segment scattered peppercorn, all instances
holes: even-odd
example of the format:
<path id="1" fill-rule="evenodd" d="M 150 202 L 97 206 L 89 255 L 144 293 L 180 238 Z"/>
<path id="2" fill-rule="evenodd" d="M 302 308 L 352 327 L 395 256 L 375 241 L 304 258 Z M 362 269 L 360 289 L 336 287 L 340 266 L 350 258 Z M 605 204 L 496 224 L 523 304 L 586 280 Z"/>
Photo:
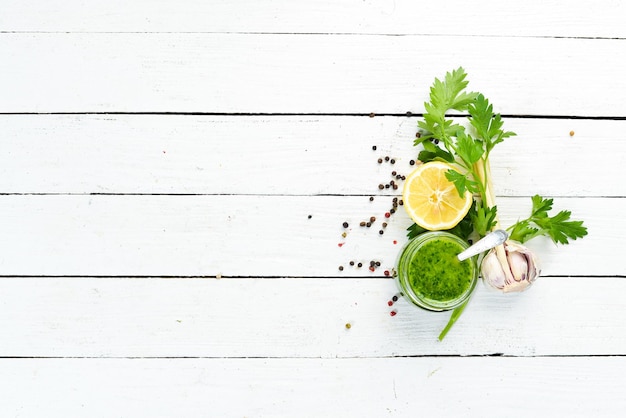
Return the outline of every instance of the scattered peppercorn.
<path id="1" fill-rule="evenodd" d="M 391 215 L 388 211 L 384 216 L 387 218 L 389 218 Z"/>
<path id="2" fill-rule="evenodd" d="M 387 270 L 385 270 L 384 273 L 385 276 L 389 276 L 390 274 L 391 273 Z"/>
<path id="3" fill-rule="evenodd" d="M 399 200 L 398 204 L 401 206 L 403 205 L 403 200 Z"/>
<path id="4" fill-rule="evenodd" d="M 382 235 L 384 234 L 384 232 L 381 228 L 381 230 L 379 230 L 379 234 Z"/>
<path id="5" fill-rule="evenodd" d="M 574 136 L 575 132 L 573 130 L 569 132 L 570 137 Z"/>
<path id="6" fill-rule="evenodd" d="M 362 267 L 362 263 L 360 261 L 357 265 L 358 268 Z"/>
<path id="7" fill-rule="evenodd" d="M 348 228 L 349 226 L 350 225 L 346 222 L 344 222 L 343 225 L 344 228 Z"/>
<path id="8" fill-rule="evenodd" d="M 345 326 L 346 329 L 350 329 L 351 328 L 351 324 L 350 323 L 346 323 Z"/>
<path id="9" fill-rule="evenodd" d="M 391 214 L 395 213 L 395 209 L 393 208 L 391 208 L 390 211 Z"/>
<path id="10" fill-rule="evenodd" d="M 419 138 L 421 137 L 421 132 L 417 131 L 419 132 L 416 132 L 416 137 Z"/>
<path id="11" fill-rule="evenodd" d="M 349 263 L 352 267 L 353 265 L 354 267 L 355 263 L 354 261 L 350 261 Z"/>
<path id="12" fill-rule="evenodd" d="M 398 296 L 396 295 L 395 294 L 392 298 L 392 299 L 395 303 L 398 299 Z"/>
<path id="13" fill-rule="evenodd" d="M 385 186 L 383 184 L 379 184 L 378 187 L 380 190 L 384 189 Z"/>
<path id="14" fill-rule="evenodd" d="M 390 160 L 390 157 L 389 156 L 385 156 L 384 159 L 386 162 Z"/>
<path id="15" fill-rule="evenodd" d="M 394 190 L 397 190 L 398 189 L 398 185 L 396 184 L 394 184 L 393 187 Z"/>
<path id="16" fill-rule="evenodd" d="M 377 150 L 377 146 L 375 144 L 373 147 L 372 145 L 372 150 L 376 151 Z"/>
<path id="17" fill-rule="evenodd" d="M 391 164 L 395 164 L 395 159 L 391 159 L 390 162 Z"/>
<path id="18" fill-rule="evenodd" d="M 364 227 L 366 224 L 367 223 L 363 221 L 358 224 L 362 227 Z"/>
<path id="19" fill-rule="evenodd" d="M 372 196 L 370 196 L 369 199 L 370 202 L 374 201 L 374 197 Z"/>
<path id="20" fill-rule="evenodd" d="M 344 267 L 342 266 L 340 266 L 338 267 L 339 271 L 343 271 L 344 269 Z"/>
<path id="21" fill-rule="evenodd" d="M 370 119 L 371 118 L 375 117 L 375 113 L 373 112 L 372 111 L 369 115 Z"/>
<path id="22" fill-rule="evenodd" d="M 366 227 L 369 227 L 367 228 L 371 227 L 371 222 L 366 222 Z"/>
<path id="23" fill-rule="evenodd" d="M 374 263 L 376 264 L 375 265 L 378 267 L 382 266 L 380 265 L 382 264 L 378 261 Z"/>
<path id="24" fill-rule="evenodd" d="M 370 267 L 376 266 L 374 265 L 376 264 L 374 260 L 371 260 L 370 263 Z"/>
<path id="25" fill-rule="evenodd" d="M 382 227 L 385 228 L 386 228 L 388 224 L 385 222 L 383 224 L 382 222 Z"/>
<path id="26" fill-rule="evenodd" d="M 385 187 L 387 189 L 391 186 L 389 184 L 385 184 L 384 188 Z"/>
<path id="27" fill-rule="evenodd" d="M 308 219 L 311 219 L 312 217 L 312 215 L 308 215 Z"/>
<path id="28" fill-rule="evenodd" d="M 415 161 L 414 160 L 410 160 L 409 163 L 411 166 L 415 165 Z"/>
<path id="29" fill-rule="evenodd" d="M 392 176 L 396 176 L 397 174 L 397 172 L 396 171 L 392 171 L 391 174 Z"/>
<path id="30" fill-rule="evenodd" d="M 393 301 L 390 300 L 387 302 L 388 306 L 393 306 Z"/>
<path id="31" fill-rule="evenodd" d="M 390 316 L 394 316 L 398 313 L 396 312 L 398 311 L 394 310 L 390 312 Z"/>
<path id="32" fill-rule="evenodd" d="M 375 270 L 376 269 L 372 266 L 370 266 L 369 269 L 371 272 L 374 272 Z"/>
<path id="33" fill-rule="evenodd" d="M 344 232 L 340 235 L 344 238 L 346 238 L 347 234 L 348 233 Z"/>
<path id="34" fill-rule="evenodd" d="M 384 161 L 380 158 L 378 160 L 379 165 L 380 164 Z"/>
<path id="35" fill-rule="evenodd" d="M 376 219 L 373 215 L 371 218 L 370 216 L 370 222 L 372 222 L 372 223 L 376 221 Z"/>

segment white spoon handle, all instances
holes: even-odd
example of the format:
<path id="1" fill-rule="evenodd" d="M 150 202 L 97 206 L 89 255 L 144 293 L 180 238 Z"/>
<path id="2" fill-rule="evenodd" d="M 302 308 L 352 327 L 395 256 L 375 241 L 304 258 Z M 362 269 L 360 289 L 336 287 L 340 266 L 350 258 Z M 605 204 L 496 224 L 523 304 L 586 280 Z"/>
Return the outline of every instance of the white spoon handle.
<path id="1" fill-rule="evenodd" d="M 503 243 L 507 240 L 508 236 L 507 232 L 503 230 L 495 230 L 484 237 L 468 248 L 462 252 L 456 257 L 461 261 L 488 250 L 497 246 Z"/>

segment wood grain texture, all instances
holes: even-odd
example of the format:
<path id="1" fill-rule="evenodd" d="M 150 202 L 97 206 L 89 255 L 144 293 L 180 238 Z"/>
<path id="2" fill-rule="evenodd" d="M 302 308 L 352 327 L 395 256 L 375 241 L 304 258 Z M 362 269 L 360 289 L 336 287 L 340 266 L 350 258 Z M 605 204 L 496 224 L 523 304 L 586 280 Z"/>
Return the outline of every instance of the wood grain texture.
<path id="1" fill-rule="evenodd" d="M 379 235 L 385 212 L 391 208 L 392 197 L 379 198 L 370 203 L 367 197 L 309 196 L 60 196 L 0 196 L 0 216 L 4 221 L 1 231 L 4 241 L 9 243 L 0 255 L 0 264 L 4 275 L 193 276 L 312 276 L 331 277 L 337 275 L 339 265 L 347 266 L 350 260 L 364 261 L 379 260 L 386 269 L 393 268 L 399 249 L 406 240 L 406 228 L 412 223 L 401 208 L 389 220 L 384 235 Z M 538 238 L 527 244 L 541 255 L 544 275 L 625 275 L 626 271 L 620 256 L 624 243 L 623 225 L 615 222 L 626 212 L 626 199 L 570 198 L 555 201 L 554 210 L 570 209 L 575 219 L 583 219 L 589 229 L 589 237 L 559 248 L 546 239 Z M 498 204 L 502 226 L 511 225 L 531 211 L 530 198 L 500 198 Z M 365 269 L 347 269 L 342 273 L 347 276 L 382 276 L 382 269 L 374 274 Z M 378 218 L 372 228 L 360 227 L 359 222 L 372 216 Z M 351 225 L 347 230 L 341 226 L 345 220 Z"/>
<path id="2" fill-rule="evenodd" d="M 418 154 L 414 145 L 418 117 L 280 116 L 74 115 L 1 115 L 0 122 L 3 150 L 0 154 L 0 193 L 132 193 L 316 195 L 320 194 L 379 195 L 378 184 L 392 181 L 391 171 L 407 174 L 414 168 L 408 162 Z M 527 119 L 505 118 L 505 128 L 519 134 L 496 147 L 490 159 L 497 196 L 529 196 L 537 193 L 550 196 L 611 197 L 626 197 L 626 185 L 613 179 L 626 175 L 626 142 L 623 137 L 626 121 L 606 120 L 548 119 Z M 594 168 L 589 159 L 589 146 L 597 146 L 611 151 L 603 154 L 603 169 Z M 377 159 L 387 156 L 396 159 L 396 164 L 378 164 Z"/>
<path id="3" fill-rule="evenodd" d="M 623 116 L 626 112 L 626 103 L 621 99 L 626 92 L 626 82 L 622 76 L 626 69 L 626 60 L 612 60 L 610 65 L 598 65 L 609 57 L 621 56 L 624 41 L 617 39 L 592 39 L 438 36 L 386 36 L 164 33 L 53 33 L 2 33 L 0 37 L 0 53 L 10 65 L 3 66 L 0 81 L 0 112 L 160 112 L 365 113 L 391 113 L 420 112 L 432 80 L 461 65 L 468 71 L 472 89 L 480 91 L 496 103 L 503 114 L 586 116 Z M 490 60 L 475 51 L 490 51 Z"/>
<path id="4" fill-rule="evenodd" d="M 78 417 L 143 416 L 160 417 L 183 416 L 243 416 L 312 417 L 331 416 L 354 417 L 413 416 L 417 412 L 434 416 L 478 417 L 491 416 L 524 417 L 554 412 L 570 417 L 612 417 L 626 406 L 621 390 L 625 382 L 622 357 L 574 358 L 437 358 L 319 359 L 42 359 L 0 360 L 3 375 L 0 387 L 7 397 L 0 405 L 2 416 L 39 416 L 44 409 L 48 416 Z M 523 392 L 523 401 L 515 401 L 513 393 Z"/>
<path id="5" fill-rule="evenodd" d="M 103 2 L 95 0 L 42 1 L 8 2 L 0 16 L 0 31 L 110 32 L 239 32 L 419 34 L 517 36 L 625 37 L 626 32 L 621 18 L 626 14 L 623 2 L 610 1 L 596 2 L 587 0 L 571 2 L 564 8 L 562 2 L 531 0 L 504 6 L 501 2 L 493 0 L 470 3 L 459 0 L 448 0 L 444 9 L 438 2 L 418 0 L 369 1 L 351 0 L 334 1 L 318 0 L 296 3 L 283 0 L 242 1 L 214 0 L 209 2 L 185 0 L 175 2 L 147 0 L 129 2 L 118 0 Z"/>
<path id="6" fill-rule="evenodd" d="M 3 4 L 0 19 L 0 417 L 209 416 L 438 416 L 547 416 L 590 417 L 619 416 L 626 407 L 623 391 L 626 348 L 625 306 L 626 268 L 620 263 L 625 242 L 625 120 L 624 2 L 530 0 L 523 2 L 430 2 L 406 0 L 214 1 L 30 0 Z M 517 135 L 495 149 L 492 160 L 499 212 L 504 226 L 527 214 L 533 193 L 555 197 L 555 210 L 569 209 L 589 227 L 589 237 L 562 248 L 540 239 L 529 244 L 540 256 L 544 274 L 528 292 L 502 296 L 479 285 L 468 308 L 442 343 L 436 339 L 451 314 L 422 311 L 401 300 L 390 307 L 387 302 L 398 290 L 382 271 L 393 267 L 410 222 L 402 210 L 392 216 L 383 236 L 377 232 L 396 190 L 379 192 L 376 185 L 390 181 L 390 171 L 408 172 L 417 117 L 433 79 L 460 65 L 468 70 L 471 89 L 484 92 Z M 374 258 L 382 263 L 376 272 L 349 267 L 350 260 L 367 264 Z M 358 222 L 376 215 L 376 228 L 359 228 Z M 377 157 L 396 156 L 397 165 L 376 164 Z"/>
<path id="7" fill-rule="evenodd" d="M 491 291 L 480 283 L 463 315 L 442 342 L 436 339 L 449 318 L 450 312 L 437 313 L 420 310 L 401 299 L 391 308 L 387 303 L 398 290 L 393 279 L 302 278 L 298 279 L 146 279 L 118 278 L 98 279 L 81 278 L 4 278 L 0 279 L 2 344 L 0 356 L 53 357 L 100 357 L 331 358 L 417 356 L 464 356 L 487 355 L 521 356 L 622 355 L 626 350 L 626 327 L 623 320 L 626 308 L 622 302 L 626 281 L 622 278 L 542 278 L 524 294 L 504 295 Z M 392 309 L 397 309 L 397 316 L 389 316 Z"/>

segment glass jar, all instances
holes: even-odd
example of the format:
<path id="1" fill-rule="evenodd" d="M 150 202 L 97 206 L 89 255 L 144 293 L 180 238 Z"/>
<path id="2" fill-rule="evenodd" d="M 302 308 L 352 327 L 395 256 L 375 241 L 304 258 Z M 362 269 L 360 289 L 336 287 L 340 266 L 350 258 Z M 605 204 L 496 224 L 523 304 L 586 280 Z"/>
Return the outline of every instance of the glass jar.
<path id="1" fill-rule="evenodd" d="M 478 279 L 478 268 L 476 264 L 476 256 L 463 261 L 458 260 L 457 255 L 470 245 L 457 236 L 447 232 L 439 231 L 422 233 L 407 243 L 402 250 L 398 258 L 396 272 L 396 281 L 403 296 L 414 304 L 422 308 L 433 311 L 451 310 L 460 305 L 468 299 L 475 287 Z"/>

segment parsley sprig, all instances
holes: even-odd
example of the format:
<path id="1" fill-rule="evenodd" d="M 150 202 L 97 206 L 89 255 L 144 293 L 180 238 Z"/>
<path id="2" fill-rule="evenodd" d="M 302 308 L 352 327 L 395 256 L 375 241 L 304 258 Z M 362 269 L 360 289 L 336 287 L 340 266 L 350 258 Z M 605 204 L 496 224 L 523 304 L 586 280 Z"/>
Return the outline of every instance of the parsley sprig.
<path id="1" fill-rule="evenodd" d="M 583 237 L 587 234 L 587 230 L 582 221 L 576 221 L 570 220 L 571 215 L 571 211 L 563 210 L 551 217 L 547 215 L 552 208 L 553 199 L 545 199 L 538 195 L 532 196 L 532 210 L 531 214 L 527 219 L 519 221 L 508 229 L 510 232 L 510 238 L 523 243 L 537 236 L 546 235 L 550 237 L 555 244 L 568 244 L 570 239 L 575 240 Z"/>

